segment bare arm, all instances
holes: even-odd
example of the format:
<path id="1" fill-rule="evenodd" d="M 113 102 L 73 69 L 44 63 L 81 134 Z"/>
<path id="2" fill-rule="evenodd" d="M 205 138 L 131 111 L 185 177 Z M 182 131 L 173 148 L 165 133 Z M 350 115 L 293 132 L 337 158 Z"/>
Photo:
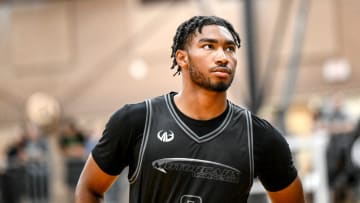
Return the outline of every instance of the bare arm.
<path id="1" fill-rule="evenodd" d="M 90 155 L 87 161 L 81 174 L 78 182 L 76 187 L 75 196 L 75 203 L 100 203 L 106 190 L 110 187 L 115 180 L 116 180 L 117 176 L 113 176 L 109 175 L 102 171 L 94 160 L 92 156 Z"/>
<path id="2" fill-rule="evenodd" d="M 279 191 L 273 192 L 269 192 L 268 190 L 268 195 L 269 195 L 272 202 L 273 203 L 289 203 L 287 202 L 296 203 L 305 203 L 304 196 L 302 185 L 300 179 L 297 177 L 290 185 L 283 189 Z"/>

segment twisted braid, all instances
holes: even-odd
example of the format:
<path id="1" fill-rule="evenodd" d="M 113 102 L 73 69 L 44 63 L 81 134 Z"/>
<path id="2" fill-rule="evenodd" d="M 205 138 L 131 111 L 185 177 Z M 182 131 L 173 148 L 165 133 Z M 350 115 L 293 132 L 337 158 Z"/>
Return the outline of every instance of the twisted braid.
<path id="1" fill-rule="evenodd" d="M 172 64 L 171 69 L 175 69 L 177 66 L 177 69 L 173 76 L 180 75 L 181 71 L 181 67 L 177 64 L 176 57 L 176 51 L 180 49 L 180 50 L 184 50 L 186 45 L 190 41 L 197 31 L 201 34 L 203 26 L 210 25 L 217 25 L 222 26 L 228 29 L 232 36 L 236 45 L 239 49 L 241 41 L 238 33 L 234 29 L 232 25 L 224 19 L 214 16 L 195 16 L 180 24 L 173 39 L 172 52 L 171 51 Z"/>

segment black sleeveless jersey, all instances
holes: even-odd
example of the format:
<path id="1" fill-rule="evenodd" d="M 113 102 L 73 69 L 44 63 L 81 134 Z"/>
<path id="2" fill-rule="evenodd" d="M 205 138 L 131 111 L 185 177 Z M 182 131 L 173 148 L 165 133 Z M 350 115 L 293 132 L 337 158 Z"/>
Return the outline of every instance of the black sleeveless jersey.
<path id="1" fill-rule="evenodd" d="M 286 142 L 279 132 L 267 122 L 254 116 L 248 111 L 228 101 L 228 108 L 218 120 L 203 134 L 199 135 L 193 125 L 189 126 L 184 117 L 177 109 L 172 100 L 172 93 L 154 98 L 143 103 L 126 105 L 114 114 L 110 119 L 99 142 L 92 151 L 92 156 L 102 170 L 111 175 L 118 175 L 124 167 L 129 166 L 130 198 L 130 203 L 198 203 L 229 203 L 246 202 L 254 177 L 258 177 L 266 189 L 270 191 L 276 191 L 282 189 L 291 183 L 298 174 L 293 164 L 290 151 Z M 206 122 L 205 128 L 210 127 Z"/>
<path id="2" fill-rule="evenodd" d="M 225 118 L 216 129 L 200 137 L 194 132 L 181 120 L 174 107 L 169 94 L 146 101 L 147 111 L 146 122 L 136 170 L 130 179 L 130 203 L 176 203 L 187 203 L 191 202 L 198 203 L 227 203 L 246 202 L 252 184 L 253 168 L 251 120 L 247 111 L 236 106 L 229 102 L 229 109 Z"/>

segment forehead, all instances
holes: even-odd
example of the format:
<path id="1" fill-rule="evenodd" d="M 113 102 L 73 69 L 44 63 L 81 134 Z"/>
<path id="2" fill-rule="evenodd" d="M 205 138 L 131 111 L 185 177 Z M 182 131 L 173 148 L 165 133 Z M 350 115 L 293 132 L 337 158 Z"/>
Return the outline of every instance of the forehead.
<path id="1" fill-rule="evenodd" d="M 207 25 L 202 27 L 201 34 L 197 29 L 195 33 L 194 32 L 193 40 L 197 40 L 200 38 L 206 38 L 223 39 L 229 41 L 234 41 L 233 37 L 229 30 L 226 28 L 222 26 L 218 25 Z"/>

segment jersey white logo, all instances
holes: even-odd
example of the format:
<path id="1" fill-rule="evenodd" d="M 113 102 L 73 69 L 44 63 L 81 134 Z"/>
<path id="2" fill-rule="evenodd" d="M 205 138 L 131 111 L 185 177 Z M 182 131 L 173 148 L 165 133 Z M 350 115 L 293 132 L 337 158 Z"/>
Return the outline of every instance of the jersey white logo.
<path id="1" fill-rule="evenodd" d="M 174 134 L 171 130 L 167 131 L 161 130 L 157 133 L 157 137 L 160 141 L 165 142 L 171 142 L 174 138 Z"/>
<path id="2" fill-rule="evenodd" d="M 201 197 L 192 195 L 183 195 L 180 200 L 180 203 L 202 203 L 202 201 Z"/>
<path id="3" fill-rule="evenodd" d="M 191 174 L 192 177 L 197 178 L 207 179 L 217 181 L 232 183 L 239 183 L 241 178 L 242 172 L 236 168 L 220 163 L 206 160 L 186 158 L 162 158 L 164 159 L 159 159 L 152 162 L 153 168 L 165 174 L 166 174 L 170 171 L 175 172 L 179 172 Z"/>

